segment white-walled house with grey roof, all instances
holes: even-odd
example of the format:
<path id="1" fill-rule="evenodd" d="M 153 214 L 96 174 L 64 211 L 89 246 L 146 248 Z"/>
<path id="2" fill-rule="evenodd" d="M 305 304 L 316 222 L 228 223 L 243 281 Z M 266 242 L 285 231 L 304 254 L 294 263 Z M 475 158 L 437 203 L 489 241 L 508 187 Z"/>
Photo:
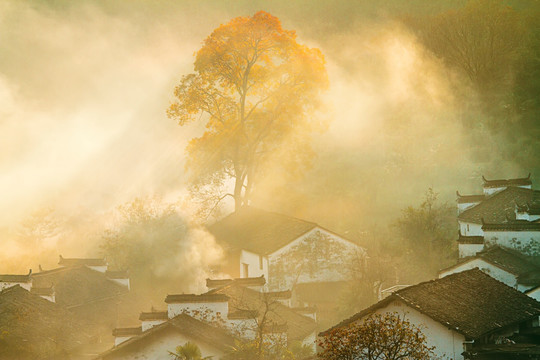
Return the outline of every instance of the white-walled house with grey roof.
<path id="1" fill-rule="evenodd" d="M 361 258 L 365 261 L 367 257 L 365 249 L 356 243 L 315 223 L 285 215 L 249 207 L 245 207 L 210 226 L 209 230 L 226 252 L 226 265 L 219 270 L 233 277 L 252 277 L 265 276 L 268 282 L 268 288 L 274 290 L 290 290 L 295 283 L 330 281 L 342 281 L 348 279 L 343 266 L 344 262 L 354 257 Z"/>

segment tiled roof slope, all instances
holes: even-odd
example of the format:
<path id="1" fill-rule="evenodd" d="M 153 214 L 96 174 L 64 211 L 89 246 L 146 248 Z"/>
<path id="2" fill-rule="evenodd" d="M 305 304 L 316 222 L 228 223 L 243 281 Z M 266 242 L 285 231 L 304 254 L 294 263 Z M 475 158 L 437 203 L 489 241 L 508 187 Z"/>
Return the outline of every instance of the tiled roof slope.
<path id="1" fill-rule="evenodd" d="M 281 214 L 265 211 L 251 207 L 243 207 L 243 208 L 229 215 L 223 219 L 209 227 L 209 231 L 215 236 L 218 242 L 225 243 L 231 247 L 244 249 L 259 254 L 271 254 L 309 231 L 317 227 L 316 223 L 310 222 Z"/>
<path id="2" fill-rule="evenodd" d="M 485 195 L 481 194 L 482 195 L 462 195 L 458 192 L 460 191 L 456 191 L 457 198 L 457 202 L 460 203 L 473 203 L 482 201 L 485 199 Z"/>
<path id="3" fill-rule="evenodd" d="M 61 254 L 59 257 L 59 262 L 58 264 L 62 266 L 77 266 L 81 265 L 94 266 L 104 266 L 108 265 L 105 259 L 95 258 L 63 258 Z"/>
<path id="4" fill-rule="evenodd" d="M 532 272 L 536 272 L 540 273 L 540 257 L 529 257 L 525 256 L 519 252 L 497 246 L 494 246 L 476 254 L 476 256 L 496 265 L 516 275 L 523 275 Z"/>
<path id="5" fill-rule="evenodd" d="M 443 278 L 421 283 L 398 291 L 376 304 L 345 320 L 334 327 L 322 333 L 324 334 L 335 328 L 348 325 L 397 300 L 406 304 L 445 326 L 472 339 L 476 339 L 493 331 L 538 317 L 540 313 L 540 302 L 494 279 L 478 269 L 474 269 L 454 274 Z"/>
<path id="6" fill-rule="evenodd" d="M 86 332 L 86 326 L 74 320 L 73 314 L 56 304 L 44 299 L 37 295 L 32 294 L 18 285 L 16 285 L 0 292 L 0 345 L 0 359 L 65 359 L 70 358 L 69 354 L 80 345 L 89 342 L 90 338 Z"/>
<path id="7" fill-rule="evenodd" d="M 240 285 L 245 286 L 263 286 L 266 284 L 266 280 L 262 274 L 260 277 L 255 277 L 228 279 L 214 279 L 206 278 L 206 286 L 211 289 L 223 286 L 228 285 L 234 282 Z"/>
<path id="8" fill-rule="evenodd" d="M 76 267 L 60 268 L 36 273 L 32 275 L 34 286 L 43 288 L 52 286 L 54 285 L 56 296 L 56 302 L 61 305 L 68 306 L 76 306 L 128 293 L 127 287 L 118 284 L 108 279 L 104 274 L 88 268 L 85 266 Z"/>
<path id="9" fill-rule="evenodd" d="M 481 228 L 485 231 L 540 231 L 540 222 L 533 222 L 525 220 L 510 220 L 505 222 L 499 223 L 484 223 Z"/>
<path id="10" fill-rule="evenodd" d="M 516 187 L 508 187 L 508 188 L 488 197 L 480 203 L 464 211 L 458 216 L 458 220 L 471 223 L 482 224 L 482 219 L 489 223 L 502 223 L 508 219 L 506 218 L 515 219 L 515 211 L 516 203 L 521 204 L 531 202 L 535 199 L 540 197 L 540 191 Z"/>
<path id="11" fill-rule="evenodd" d="M 229 311 L 233 313 L 239 310 L 246 310 L 257 311 L 261 316 L 267 312 L 266 317 L 275 325 L 287 324 L 287 333 L 289 340 L 302 340 L 316 329 L 316 322 L 311 318 L 299 314 L 292 309 L 278 302 L 265 297 L 265 294 L 240 285 L 236 283 L 235 283 L 216 289 L 210 291 L 206 294 L 223 294 L 229 296 Z M 265 311 L 267 305 L 269 311 Z"/>
<path id="12" fill-rule="evenodd" d="M 225 351 L 234 345 L 235 338 L 229 334 L 226 330 L 215 327 L 198 320 L 186 314 L 181 314 L 162 324 L 155 326 L 139 335 L 132 338 L 126 341 L 106 352 L 100 355 L 99 359 L 107 359 L 114 356 L 127 353 L 142 347 L 147 343 L 154 341 L 159 341 L 160 336 L 170 331 L 177 332 L 194 339 L 197 341 L 201 341 L 213 347 Z"/>
<path id="13" fill-rule="evenodd" d="M 519 252 L 511 249 L 497 246 L 491 246 L 473 256 L 465 258 L 456 264 L 441 270 L 441 273 L 460 266 L 464 263 L 477 259 L 482 259 L 487 262 L 497 266 L 519 277 L 527 278 L 536 273 L 540 275 L 540 257 L 526 256 Z"/>
<path id="14" fill-rule="evenodd" d="M 30 270 L 28 274 L 23 275 L 13 274 L 0 274 L 0 282 L 19 282 L 23 283 L 30 282 L 32 270 Z"/>
<path id="15" fill-rule="evenodd" d="M 532 185 L 531 175 L 529 172 L 529 175 L 525 178 L 505 179 L 501 179 L 487 180 L 483 175 L 482 178 L 484 183 L 483 186 L 487 188 L 494 188 L 508 186 L 525 186 Z"/>
<path id="16" fill-rule="evenodd" d="M 484 237 L 482 236 L 466 236 L 459 234 L 458 243 L 461 244 L 484 244 Z"/>

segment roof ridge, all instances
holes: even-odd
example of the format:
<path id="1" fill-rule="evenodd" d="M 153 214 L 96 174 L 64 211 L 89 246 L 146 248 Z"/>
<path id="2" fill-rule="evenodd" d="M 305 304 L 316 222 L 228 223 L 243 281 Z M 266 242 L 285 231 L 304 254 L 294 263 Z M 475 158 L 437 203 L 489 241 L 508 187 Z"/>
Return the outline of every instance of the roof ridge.
<path id="1" fill-rule="evenodd" d="M 0 295 L 10 292 L 14 291 L 18 288 L 25 290 L 23 287 L 18 284 L 16 284 L 16 285 L 5 288 L 0 291 Z"/>

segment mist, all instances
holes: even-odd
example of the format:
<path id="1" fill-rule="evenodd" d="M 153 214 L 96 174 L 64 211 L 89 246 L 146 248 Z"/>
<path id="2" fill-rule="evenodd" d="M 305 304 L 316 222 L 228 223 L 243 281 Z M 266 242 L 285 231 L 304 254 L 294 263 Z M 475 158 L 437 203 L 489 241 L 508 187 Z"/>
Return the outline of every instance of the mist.
<path id="1" fill-rule="evenodd" d="M 532 170 L 511 161 L 494 161 L 506 148 L 486 131 L 477 132 L 481 138 L 471 137 L 471 130 L 463 127 L 463 117 L 484 117 L 472 87 L 457 73 L 424 48 L 413 33 L 396 20 L 403 14 L 442 11 L 450 6 L 443 1 L 426 4 L 389 2 L 377 7 L 369 2 L 327 4 L 308 2 L 293 6 L 285 2 L 147 2 L 79 2 L 1 1 L 0 6 L 1 57 L 0 62 L 0 187 L 3 196 L 0 205 L 0 227 L 8 249 L 3 255 L 2 270 L 6 272 L 57 260 L 54 253 L 69 256 L 98 256 L 102 231 L 111 226 L 109 218 L 118 206 L 139 197 L 158 195 L 167 202 L 183 204 L 185 221 L 192 221 L 187 185 L 189 179 L 185 164 L 185 146 L 205 129 L 199 124 L 181 127 L 166 116 L 174 88 L 182 75 L 193 71 L 193 55 L 214 28 L 232 18 L 263 9 L 280 18 L 285 28 L 297 30 L 299 41 L 321 49 L 326 59 L 330 85 L 318 115 L 328 128 L 313 136 L 312 145 L 315 152 L 311 168 L 299 177 L 269 176 L 257 186 L 253 202 L 256 206 L 310 219 L 344 232 L 359 231 L 375 224 L 383 224 L 398 216 L 403 207 L 420 202 L 419 196 L 431 186 L 450 202 L 457 187 L 464 193 L 474 192 L 480 176 L 521 176 Z M 50 207 L 68 230 L 39 253 L 15 240 L 22 220 L 34 211 Z M 479 161 L 475 153 L 475 141 L 480 141 L 492 151 L 488 158 Z M 275 163 L 266 165 L 280 171 Z"/>

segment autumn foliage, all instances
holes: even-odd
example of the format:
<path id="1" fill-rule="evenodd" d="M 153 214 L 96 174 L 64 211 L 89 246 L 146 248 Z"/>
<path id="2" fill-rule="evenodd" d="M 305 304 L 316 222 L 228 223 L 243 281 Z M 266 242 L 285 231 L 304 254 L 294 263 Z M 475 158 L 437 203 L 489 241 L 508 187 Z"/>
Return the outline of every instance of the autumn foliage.
<path id="1" fill-rule="evenodd" d="M 295 32 L 283 29 L 278 18 L 261 11 L 250 17 L 238 17 L 215 29 L 196 54 L 194 73 L 183 76 L 174 93 L 176 100 L 168 110 L 168 115 L 182 125 L 194 120 L 204 121 L 207 129 L 202 136 L 192 140 L 188 146 L 189 160 L 187 165 L 196 185 L 224 185 L 228 179 L 234 179 L 234 188 L 229 195 L 233 196 L 237 208 L 249 201 L 256 179 L 262 175 L 265 161 L 280 154 L 287 148 L 285 162 L 302 163 L 310 148 L 307 136 L 317 125 L 310 115 L 317 106 L 320 91 L 327 87 L 327 77 L 323 55 L 320 51 L 297 43 Z"/>
<path id="2" fill-rule="evenodd" d="M 350 325 L 333 329 L 326 333 L 319 342 L 321 350 L 318 354 L 319 359 L 330 360 L 395 360 L 399 359 L 408 360 L 427 360 L 431 358 L 434 348 L 427 346 L 425 337 L 419 328 L 409 322 L 405 317 L 394 312 L 383 314 L 372 314 L 363 320 Z"/>

